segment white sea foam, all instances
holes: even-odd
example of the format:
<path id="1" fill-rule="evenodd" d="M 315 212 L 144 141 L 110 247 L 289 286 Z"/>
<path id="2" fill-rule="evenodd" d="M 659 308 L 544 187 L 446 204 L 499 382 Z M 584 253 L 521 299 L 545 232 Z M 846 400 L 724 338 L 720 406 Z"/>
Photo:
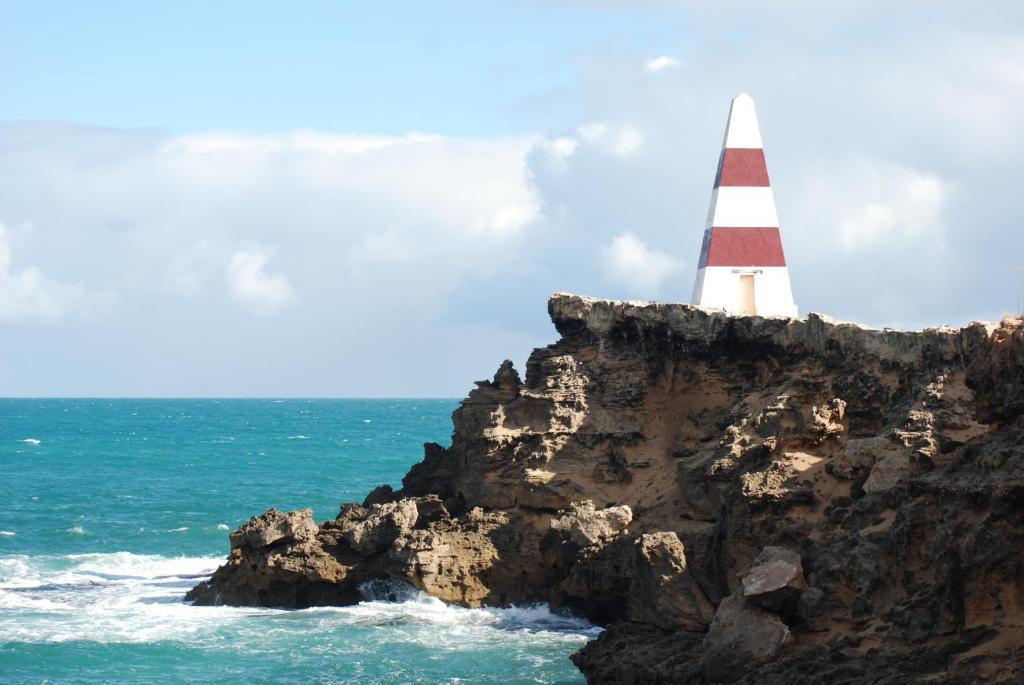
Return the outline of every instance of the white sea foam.
<path id="1" fill-rule="evenodd" d="M 188 532 L 190 528 L 186 527 L 180 527 L 176 528 L 170 529 L 166 532 Z"/>
<path id="2" fill-rule="evenodd" d="M 180 641 L 212 649 L 261 650 L 268 635 L 316 641 L 323 647 L 353 627 L 374 628 L 366 637 L 366 650 L 387 650 L 396 640 L 452 653 L 471 647 L 507 649 L 512 639 L 517 648 L 545 647 L 560 643 L 572 648 L 597 635 L 598 629 L 578 618 L 556 614 L 541 606 L 498 609 L 470 609 L 448 606 L 399 582 L 367 588 L 367 600 L 350 607 L 323 607 L 299 611 L 230 607 L 193 607 L 181 600 L 188 589 L 213 572 L 222 560 L 209 557 L 171 557 L 117 553 L 52 556 L 0 556 L 0 635 L 10 642 L 51 643 L 85 639 L 100 643 L 141 643 L 157 641 Z M 227 646 L 225 633 L 233 635 Z"/>
<path id="3" fill-rule="evenodd" d="M 305 435 L 301 435 L 288 436 L 288 438 L 286 439 L 293 440 L 306 440 L 310 439 L 310 437 Z"/>
<path id="4" fill-rule="evenodd" d="M 65 532 L 77 535 L 86 535 L 86 530 L 81 526 L 73 526 L 73 527 L 66 529 Z"/>
<path id="5" fill-rule="evenodd" d="M 227 524 L 223 523 L 221 523 L 216 526 L 217 530 L 226 531 L 230 530 L 230 528 Z"/>
<path id="6" fill-rule="evenodd" d="M 33 438 L 26 438 L 20 441 L 22 443 L 30 445 L 37 445 L 41 444 L 41 440 Z"/>
<path id="7" fill-rule="evenodd" d="M 15 532 L 11 531 L 4 530 L 0 530 L 0 537 L 13 537 L 17 534 Z"/>
<path id="8" fill-rule="evenodd" d="M 61 642 L 83 638 L 99 642 L 146 642 L 164 639 L 186 639 L 206 625 L 212 632 L 219 616 L 240 615 L 254 610 L 232 609 L 222 612 L 193 608 L 181 602 L 184 593 L 202 578 L 210 574 L 222 560 L 216 558 L 196 557 L 173 558 L 122 552 L 118 553 L 55 556 L 13 556 L 0 558 L 0 634 L 13 641 L 38 642 Z"/>

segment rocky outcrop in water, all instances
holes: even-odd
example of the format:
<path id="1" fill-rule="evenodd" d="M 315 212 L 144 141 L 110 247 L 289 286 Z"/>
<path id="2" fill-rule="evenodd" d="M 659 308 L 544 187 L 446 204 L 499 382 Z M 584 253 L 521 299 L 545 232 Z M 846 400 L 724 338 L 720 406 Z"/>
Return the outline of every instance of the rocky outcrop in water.
<path id="1" fill-rule="evenodd" d="M 592 683 L 926 683 L 1015 682 L 1024 654 L 1024 321 L 912 332 L 869 329 L 811 314 L 804 320 L 735 317 L 677 304 L 612 302 L 555 294 L 548 308 L 562 339 L 531 354 L 524 379 L 505 361 L 491 381 L 480 382 L 455 413 L 452 447 L 431 444 L 397 489 L 377 488 L 362 505 L 345 504 L 337 519 L 314 525 L 308 512 L 267 512 L 232 534 L 229 561 L 188 596 L 197 602 L 301 607 L 357 601 L 359 584 L 377 578 L 400 578 L 445 601 L 472 606 L 544 601 L 606 624 L 606 630 L 573 658 Z"/>

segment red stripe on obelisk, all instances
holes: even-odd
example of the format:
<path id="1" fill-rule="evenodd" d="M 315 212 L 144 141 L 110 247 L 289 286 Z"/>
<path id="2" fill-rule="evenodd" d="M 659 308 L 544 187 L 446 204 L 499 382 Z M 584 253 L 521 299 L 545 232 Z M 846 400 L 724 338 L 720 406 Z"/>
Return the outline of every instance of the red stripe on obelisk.
<path id="1" fill-rule="evenodd" d="M 770 185 L 763 148 L 724 148 L 721 155 L 714 187 L 729 186 L 766 187 Z"/>
<path id="2" fill-rule="evenodd" d="M 709 229 L 705 237 L 705 244 L 699 267 L 712 266 L 748 266 L 781 267 L 786 265 L 781 240 L 779 228 L 775 227 L 714 227 Z"/>

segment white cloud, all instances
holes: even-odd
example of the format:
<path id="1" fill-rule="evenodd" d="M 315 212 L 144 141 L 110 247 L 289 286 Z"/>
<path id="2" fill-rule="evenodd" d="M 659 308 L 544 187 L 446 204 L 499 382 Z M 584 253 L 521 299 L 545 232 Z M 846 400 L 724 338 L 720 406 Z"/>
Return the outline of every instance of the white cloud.
<path id="1" fill-rule="evenodd" d="M 40 321 L 53 323 L 70 316 L 89 316 L 97 313 L 109 303 L 110 295 L 89 294 L 81 285 L 64 283 L 47 278 L 39 268 L 31 266 L 18 271 L 13 269 L 12 251 L 9 233 L 4 224 L 0 223 L 0 322 Z"/>
<path id="2" fill-rule="evenodd" d="M 816 236 L 817 245 L 835 244 L 845 254 L 863 254 L 878 250 L 890 250 L 907 245 L 918 245 L 921 250 L 933 251 L 942 248 L 945 243 L 948 226 L 945 215 L 954 186 L 934 172 L 920 171 L 887 161 L 860 158 L 824 163 L 816 168 L 808 164 L 808 178 L 791 189 L 792 197 L 799 198 L 789 224 L 803 236 Z"/>
<path id="3" fill-rule="evenodd" d="M 92 387 L 124 390 L 133 379 L 164 374 L 160 390 L 200 376 L 191 366 L 207 363 L 207 392 L 238 391 L 241 378 L 260 384 L 260 392 L 305 390 L 329 395 L 356 392 L 461 393 L 461 382 L 476 375 L 461 357 L 475 354 L 486 374 L 496 349 L 511 358 L 551 339 L 542 299 L 553 290 L 686 301 L 690 293 L 730 97 L 748 90 L 757 102 L 794 290 L 800 309 L 878 325 L 919 325 L 997 317 L 1014 306 L 1016 269 L 1024 247 L 1013 180 L 1021 176 L 1020 146 L 1024 141 L 1024 52 L 1017 5 L 999 0 L 984 13 L 966 4 L 885 6 L 894 26 L 914 26 L 914 51 L 908 51 L 902 33 L 876 31 L 880 0 L 854 3 L 667 3 L 656 21 L 677 23 L 683 52 L 663 61 L 641 31 L 572 51 L 564 66 L 578 71 L 547 96 L 523 102 L 515 127 L 556 128 L 556 135 L 471 139 L 419 134 L 376 136 L 307 131 L 266 134 L 225 131 L 183 135 L 52 124 L 0 124 L 0 219 L 12 227 L 32 218 L 38 228 L 4 244 L 32 267 L 8 261 L 1 272 L 5 320 L 34 320 L 47 311 L 72 319 L 91 301 L 80 292 L 118 291 L 118 314 L 96 338 L 105 350 L 119 343 L 169 361 L 142 374 L 74 359 L 65 344 L 54 356 L 54 377 L 93 379 Z M 5 340 L 29 359 L 40 327 L 10 326 Z M 234 316 L 240 305 L 286 312 L 290 326 L 268 327 L 257 317 Z M 228 287 L 227 268 L 237 253 L 252 253 L 235 266 L 249 300 Z M 444 380 L 431 387 L 419 371 L 429 368 Z M 218 326 L 215 346 L 200 334 Z M 259 330 L 248 361 L 239 356 Z M 251 245 L 278 245 L 269 262 L 270 253 Z M 39 388 L 25 373 L 22 388 Z"/>
<path id="4" fill-rule="evenodd" d="M 274 314 L 284 305 L 294 298 L 294 292 L 292 287 L 283 275 L 267 273 L 266 267 L 269 258 L 266 251 L 256 248 L 238 250 L 232 255 L 227 267 L 226 276 L 231 294 L 253 312 L 259 314 Z"/>
<path id="5" fill-rule="evenodd" d="M 167 269 L 166 276 L 166 281 L 170 290 L 183 297 L 192 297 L 202 295 L 211 276 L 223 264 L 224 256 L 220 251 L 214 248 L 209 240 L 205 239 L 196 240 L 190 250 L 174 257 Z"/>
<path id="6" fill-rule="evenodd" d="M 652 295 L 658 292 L 664 280 L 678 273 L 681 266 L 679 260 L 668 254 L 650 247 L 632 233 L 626 233 L 616 236 L 610 245 L 603 246 L 602 252 L 608 277 L 615 283 L 638 295 Z"/>
<path id="7" fill-rule="evenodd" d="M 642 132 L 637 126 L 628 123 L 615 125 L 601 121 L 585 123 L 576 129 L 577 139 L 593 145 L 603 152 L 619 157 L 628 157 L 637 152 L 642 146 L 645 140 Z M 570 147 L 563 141 L 567 140 L 563 137 L 548 142 L 561 148 L 556 147 L 553 152 L 566 157 L 566 149 L 570 155 L 576 148 Z"/>
<path id="8" fill-rule="evenodd" d="M 47 255 L 46 271 L 122 293 L 136 307 L 151 307 L 165 296 L 203 298 L 202 311 L 214 309 L 221 301 L 211 299 L 238 244 L 280 245 L 272 270 L 287 273 L 293 290 L 302 291 L 301 307 L 315 308 L 321 299 L 350 312 L 369 309 L 378 315 L 399 310 L 425 316 L 444 306 L 445 297 L 464 280 L 509 269 L 510 258 L 527 244 L 529 228 L 542 217 L 540 204 L 526 167 L 525 155 L 538 140 L 533 136 L 486 139 L 462 139 L 416 133 L 398 136 L 346 135 L 315 131 L 273 134 L 218 132 L 178 135 L 49 124 L 0 124 L 0 219 L 19 222 L 31 216 L 39 227 L 32 252 Z M 59 236 L 61 250 L 43 242 L 43 235 Z M 363 288 L 361 298 L 343 295 Z M 423 270 L 429 267 L 434 275 L 423 280 Z M 46 203 L 32 200 L 45 193 Z M 507 259 L 491 258 L 499 250 Z"/>
<path id="9" fill-rule="evenodd" d="M 648 60 L 645 64 L 645 68 L 648 72 L 655 73 L 669 69 L 678 68 L 681 64 L 679 60 L 675 58 L 667 56 L 662 56 Z"/>

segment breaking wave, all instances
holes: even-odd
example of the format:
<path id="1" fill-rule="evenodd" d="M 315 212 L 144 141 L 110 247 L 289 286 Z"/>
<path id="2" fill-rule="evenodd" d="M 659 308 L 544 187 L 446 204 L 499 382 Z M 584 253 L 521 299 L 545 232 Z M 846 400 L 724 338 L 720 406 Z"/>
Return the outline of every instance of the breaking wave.
<path id="1" fill-rule="evenodd" d="M 436 650 L 457 652 L 469 645 L 500 648 L 513 634 L 519 648 L 561 643 L 576 646 L 597 635 L 599 629 L 580 618 L 554 613 L 542 606 L 472 609 L 450 606 L 399 581 L 378 581 L 361 587 L 365 600 L 349 607 L 319 607 L 299 611 L 235 607 L 194 607 L 183 601 L 184 594 L 199 581 L 209 576 L 223 560 L 219 557 L 169 557 L 122 552 L 55 556 L 0 556 L 0 634 L 8 641 L 31 643 L 57 643 L 84 639 L 100 643 L 143 643 L 161 641 L 185 641 L 199 647 L 223 647 L 225 632 L 232 634 L 238 649 L 258 649 L 268 634 L 293 634 L 297 640 L 310 631 L 367 630 L 383 642 L 398 640 Z"/>

